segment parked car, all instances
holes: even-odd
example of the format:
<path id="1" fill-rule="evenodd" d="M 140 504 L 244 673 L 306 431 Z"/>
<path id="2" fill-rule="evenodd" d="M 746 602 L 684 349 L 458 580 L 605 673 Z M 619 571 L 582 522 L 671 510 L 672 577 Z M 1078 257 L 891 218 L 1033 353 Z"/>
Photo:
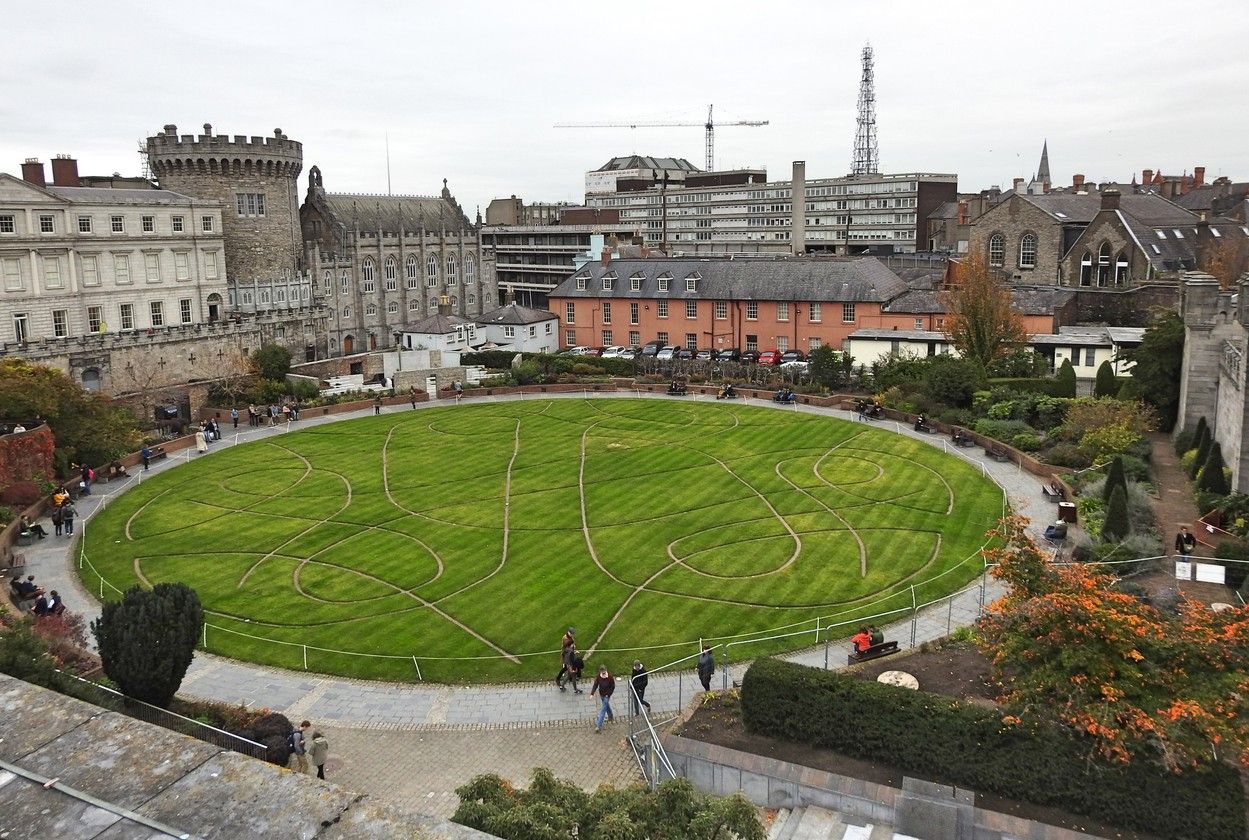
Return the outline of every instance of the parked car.
<path id="1" fill-rule="evenodd" d="M 769 350 L 761 352 L 758 359 L 758 364 L 763 365 L 775 365 L 779 364 L 782 354 L 776 350 Z"/>
<path id="2" fill-rule="evenodd" d="M 639 355 L 643 357 L 655 357 L 661 349 L 665 346 L 663 342 L 657 341 L 649 341 L 640 348 Z"/>
<path id="3" fill-rule="evenodd" d="M 634 359 L 637 354 L 636 348 L 629 347 L 627 348 L 623 348 L 615 358 L 630 360 Z"/>
<path id="4" fill-rule="evenodd" d="M 672 345 L 664 345 L 655 355 L 656 360 L 671 360 L 675 358 L 679 348 Z"/>
<path id="5" fill-rule="evenodd" d="M 576 346 L 565 349 L 565 352 L 569 355 L 579 356 L 590 355 L 592 354 L 592 348 L 585 346 Z"/>
<path id="6" fill-rule="evenodd" d="M 695 350 L 688 348 L 680 348 L 676 354 L 676 358 L 683 360 L 690 360 L 694 358 L 695 354 Z"/>
<path id="7" fill-rule="evenodd" d="M 760 355 L 758 351 L 747 351 L 741 354 L 740 359 L 741 362 L 747 364 L 753 364 L 757 363 Z"/>
<path id="8" fill-rule="evenodd" d="M 779 367 L 788 372 L 805 372 L 809 370 L 810 362 L 803 360 L 791 360 L 781 362 Z"/>
<path id="9" fill-rule="evenodd" d="M 780 364 L 784 364 L 792 362 L 801 362 L 806 360 L 805 354 L 799 350 L 789 350 L 782 354 Z"/>
<path id="10" fill-rule="evenodd" d="M 716 356 L 716 352 L 711 349 L 699 349 L 695 355 L 695 359 L 705 361 L 713 360 Z"/>
<path id="11" fill-rule="evenodd" d="M 600 354 L 601 358 L 618 358 L 627 349 L 622 346 L 609 346 L 604 348 Z"/>
<path id="12" fill-rule="evenodd" d="M 729 349 L 721 350 L 716 357 L 718 361 L 740 361 L 742 357 L 740 350 L 733 348 L 735 349 Z"/>
<path id="13" fill-rule="evenodd" d="M 583 355 L 596 357 L 600 356 L 605 348 L 601 347 L 589 347 Z"/>

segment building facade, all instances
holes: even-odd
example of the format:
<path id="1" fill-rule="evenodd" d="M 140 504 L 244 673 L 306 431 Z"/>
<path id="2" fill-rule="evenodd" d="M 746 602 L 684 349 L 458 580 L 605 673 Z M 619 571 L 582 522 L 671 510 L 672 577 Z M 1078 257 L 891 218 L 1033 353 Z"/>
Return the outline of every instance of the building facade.
<path id="1" fill-rule="evenodd" d="M 484 249 L 480 232 L 470 224 L 444 182 L 440 196 L 393 196 L 329 193 L 324 189 L 321 171 L 315 166 L 309 170 L 308 190 L 300 211 L 305 262 L 329 308 L 328 341 L 330 355 L 344 355 L 394 346 L 408 326 L 437 313 L 439 298 L 446 296 L 450 312 L 468 321 L 498 305 L 493 256 Z"/>
<path id="2" fill-rule="evenodd" d="M 526 306 L 541 308 L 547 306 L 547 294 L 575 270 L 575 258 L 590 250 L 595 239 L 615 236 L 618 241 L 630 242 L 641 232 L 621 224 L 577 224 L 505 226 L 488 226 L 481 229 L 482 244 L 487 255 L 493 258 L 498 289 L 512 290 L 519 301 Z"/>
<path id="3" fill-rule="evenodd" d="M 550 311 L 529 308 L 510 301 L 504 305 L 477 318 L 477 335 L 487 344 L 497 345 L 497 349 L 513 350 L 519 353 L 555 353 L 559 348 L 559 317 Z"/>
<path id="4" fill-rule="evenodd" d="M 513 194 L 508 198 L 493 199 L 487 207 L 485 222 L 486 226 L 505 225 L 551 225 L 559 223 L 562 211 L 574 205 L 567 202 L 532 202 L 528 204 Z"/>

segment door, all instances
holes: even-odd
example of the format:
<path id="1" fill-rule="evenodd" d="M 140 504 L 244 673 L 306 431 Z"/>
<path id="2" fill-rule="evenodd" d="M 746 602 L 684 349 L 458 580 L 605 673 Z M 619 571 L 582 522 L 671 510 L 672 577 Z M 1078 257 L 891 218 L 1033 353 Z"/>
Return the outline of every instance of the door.
<path id="1" fill-rule="evenodd" d="M 343 338 L 342 343 L 343 355 L 351 355 L 354 351 L 354 337 L 349 335 Z"/>

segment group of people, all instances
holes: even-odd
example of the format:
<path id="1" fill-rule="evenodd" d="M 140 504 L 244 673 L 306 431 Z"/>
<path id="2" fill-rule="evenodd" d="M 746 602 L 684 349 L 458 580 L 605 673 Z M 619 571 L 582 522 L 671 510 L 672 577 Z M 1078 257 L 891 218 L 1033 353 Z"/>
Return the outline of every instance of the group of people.
<path id="1" fill-rule="evenodd" d="M 271 404 L 264 406 L 249 405 L 247 409 L 249 426 L 256 427 L 267 425 L 271 427 L 278 425 L 279 419 L 287 423 L 298 420 L 300 409 L 298 402 L 293 403 Z M 238 409 L 231 409 L 231 416 L 234 428 L 238 427 L 240 416 Z"/>
<path id="2" fill-rule="evenodd" d="M 792 388 L 788 386 L 782 386 L 773 396 L 773 401 L 784 404 L 792 403 L 796 403 L 796 395 Z"/>
<path id="3" fill-rule="evenodd" d="M 65 610 L 65 606 L 61 597 L 56 590 L 46 593 L 42 587 L 37 586 L 33 575 L 28 575 L 24 580 L 19 577 L 13 579 L 10 586 L 12 599 L 24 610 L 27 603 L 34 601 L 29 610 L 37 617 L 62 614 Z"/>
<path id="4" fill-rule="evenodd" d="M 863 625 L 851 640 L 853 651 L 857 654 L 862 654 L 875 645 L 881 644 L 885 641 L 883 631 L 878 627 L 874 625 Z"/>
<path id="5" fill-rule="evenodd" d="M 287 766 L 302 774 L 309 773 L 309 758 L 316 769 L 317 779 L 325 779 L 325 765 L 329 748 L 328 741 L 320 731 L 313 730 L 310 720 L 303 720 L 300 725 L 288 734 L 288 746 L 291 751 Z"/>
<path id="6" fill-rule="evenodd" d="M 883 417 L 883 406 L 873 400 L 859 399 L 856 402 L 857 416 L 860 421 L 864 421 L 870 419 L 879 419 Z"/>
<path id="7" fill-rule="evenodd" d="M 584 666 L 584 653 L 577 648 L 575 638 L 575 628 L 569 626 L 561 641 L 561 666 L 555 678 L 555 682 L 560 691 L 565 691 L 565 681 L 571 684 L 576 695 L 585 693 L 578 685 Z M 590 699 L 599 701 L 600 706 L 595 725 L 595 732 L 601 732 L 605 722 L 614 721 L 614 713 L 610 702 L 616 688 L 616 679 L 606 665 L 600 665 L 590 691 Z M 642 708 L 650 711 L 651 705 L 645 698 L 650 676 L 642 661 L 634 660 L 629 677 L 631 686 L 630 703 L 634 715 L 640 714 Z M 715 661 L 711 645 L 704 645 L 699 657 L 696 670 L 704 691 L 710 691 L 711 678 L 715 672 Z"/>
<path id="8" fill-rule="evenodd" d="M 729 399 L 736 398 L 738 395 L 732 383 L 727 383 L 717 391 L 716 399 Z"/>
<path id="9" fill-rule="evenodd" d="M 74 532 L 74 522 L 77 515 L 77 510 L 70 493 L 62 484 L 54 493 L 52 497 L 52 507 L 50 513 L 50 518 L 54 527 L 54 531 L 57 536 L 72 536 Z M 38 532 L 46 536 L 46 532 L 40 527 Z"/>

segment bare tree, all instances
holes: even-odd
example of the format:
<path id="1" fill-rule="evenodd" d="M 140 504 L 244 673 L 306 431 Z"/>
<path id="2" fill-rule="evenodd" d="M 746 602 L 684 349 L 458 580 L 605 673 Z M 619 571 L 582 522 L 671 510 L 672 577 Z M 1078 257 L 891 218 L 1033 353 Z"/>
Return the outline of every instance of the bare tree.
<path id="1" fill-rule="evenodd" d="M 201 378 L 211 383 L 210 387 L 216 393 L 227 399 L 231 405 L 237 404 L 241 396 L 251 388 L 253 378 L 256 373 L 256 366 L 252 359 L 239 349 L 218 349 L 215 353 L 209 353 L 199 369 L 203 374 Z"/>
<path id="2" fill-rule="evenodd" d="M 1201 269 L 1218 279 L 1222 289 L 1232 289 L 1249 269 L 1249 239 L 1228 234 L 1207 251 L 1201 265 Z"/>
<path id="3" fill-rule="evenodd" d="M 953 265 L 953 277 L 949 287 L 938 296 L 945 310 L 945 335 L 964 358 L 975 361 L 986 369 L 995 361 L 1013 349 L 1026 343 L 1027 335 L 1022 323 L 1012 307 L 1012 297 L 1008 285 L 995 277 L 982 254 L 970 252 Z"/>

